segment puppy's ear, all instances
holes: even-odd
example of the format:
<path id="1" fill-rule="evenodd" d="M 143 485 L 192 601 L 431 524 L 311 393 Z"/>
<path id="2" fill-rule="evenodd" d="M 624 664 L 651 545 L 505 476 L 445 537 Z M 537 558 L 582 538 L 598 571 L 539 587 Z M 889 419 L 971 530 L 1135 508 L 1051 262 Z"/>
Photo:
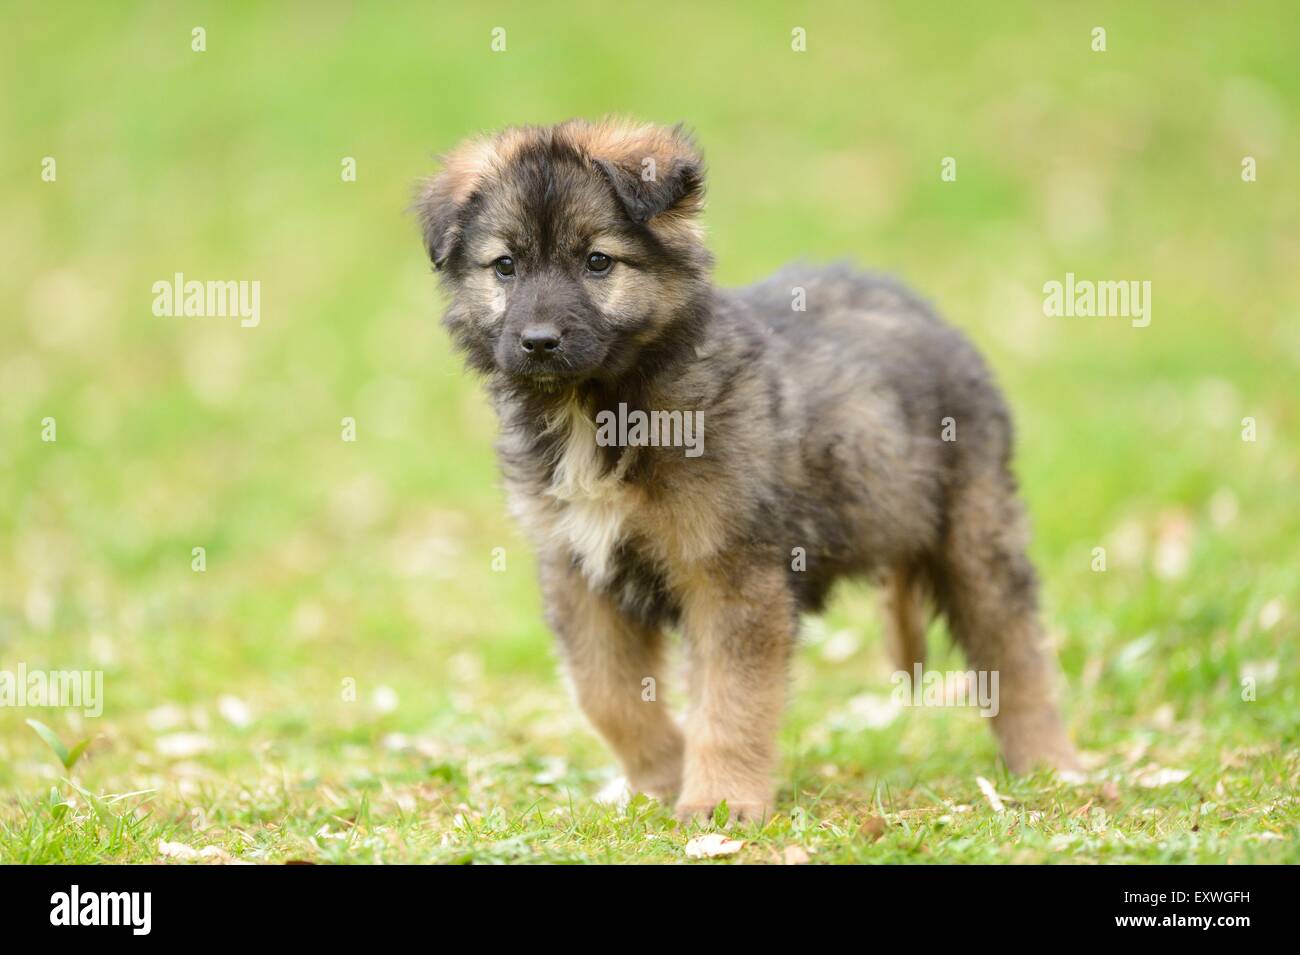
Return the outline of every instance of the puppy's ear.
<path id="1" fill-rule="evenodd" d="M 630 218 L 637 223 L 647 223 L 661 216 L 679 219 L 693 218 L 702 209 L 704 192 L 704 166 L 691 137 L 682 125 L 670 128 L 654 126 L 630 126 L 607 123 L 588 128 L 584 144 L 596 166 L 604 173 Z"/>
<path id="2" fill-rule="evenodd" d="M 491 140 L 478 139 L 465 142 L 441 159 L 442 170 L 422 182 L 415 205 L 421 226 L 426 250 L 436 269 L 442 269 L 458 246 L 463 225 L 463 211 L 489 170 L 496 155 L 495 146 Z"/>

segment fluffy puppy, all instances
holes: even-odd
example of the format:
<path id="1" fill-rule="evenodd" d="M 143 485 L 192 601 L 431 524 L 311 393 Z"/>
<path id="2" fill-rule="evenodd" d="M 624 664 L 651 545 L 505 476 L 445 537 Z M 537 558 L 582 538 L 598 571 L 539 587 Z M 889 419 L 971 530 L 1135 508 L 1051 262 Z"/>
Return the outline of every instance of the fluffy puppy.
<path id="1" fill-rule="evenodd" d="M 456 147 L 417 199 L 426 249 L 451 299 L 443 322 L 471 368 L 482 374 L 501 423 L 499 450 L 511 509 L 538 550 L 547 613 L 580 706 L 618 757 L 633 787 L 674 802 L 683 818 L 709 813 L 725 799 L 735 819 L 762 819 L 773 807 L 778 730 L 799 614 L 819 609 L 834 581 L 848 574 L 882 583 L 888 639 L 901 668 L 923 660 L 930 609 L 942 612 L 974 669 L 999 672 L 1000 701 L 993 725 L 1010 769 L 1073 763 L 1054 699 L 1054 662 L 1037 621 L 1035 572 L 1025 554 L 1024 518 L 1010 469 L 1012 427 L 1006 404 L 970 343 L 902 286 L 849 268 L 790 268 L 746 289 L 716 289 L 698 220 L 705 182 L 701 158 L 681 127 L 573 121 L 551 127 L 509 129 Z M 665 708 L 665 637 L 680 629 L 689 659 L 689 710 L 680 724 Z M 679 421 L 697 425 L 691 447 Z"/>

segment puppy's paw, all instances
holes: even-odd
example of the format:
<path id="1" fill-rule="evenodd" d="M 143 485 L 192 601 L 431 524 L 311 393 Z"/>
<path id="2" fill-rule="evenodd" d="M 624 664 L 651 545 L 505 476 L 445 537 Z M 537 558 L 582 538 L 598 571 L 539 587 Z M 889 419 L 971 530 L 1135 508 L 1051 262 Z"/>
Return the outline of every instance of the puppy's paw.
<path id="1" fill-rule="evenodd" d="M 707 825 L 713 821 L 715 810 L 725 800 L 728 811 L 728 824 L 755 824 L 762 825 L 774 812 L 773 800 L 756 798 L 744 799 L 708 798 L 688 798 L 684 796 L 676 805 L 675 812 L 677 819 L 684 823 L 696 822 Z"/>
<path id="2" fill-rule="evenodd" d="M 1068 742 L 1059 741 L 1046 741 L 1037 745 L 1005 750 L 1004 756 L 1008 769 L 1015 775 L 1026 775 L 1037 769 L 1048 769 L 1057 771 L 1076 772 L 1083 767 L 1076 751 Z"/>
<path id="3" fill-rule="evenodd" d="M 1073 771 L 1080 769 L 1080 757 L 1053 713 L 1039 717 L 1022 719 L 1014 723 L 1003 721 L 999 729 L 1002 753 L 1009 770 L 1016 775 L 1027 774 L 1038 768 Z"/>
<path id="4" fill-rule="evenodd" d="M 628 779 L 627 784 L 631 792 L 644 794 L 653 798 L 665 805 L 670 806 L 676 802 L 680 789 L 680 772 L 667 772 L 632 777 Z"/>

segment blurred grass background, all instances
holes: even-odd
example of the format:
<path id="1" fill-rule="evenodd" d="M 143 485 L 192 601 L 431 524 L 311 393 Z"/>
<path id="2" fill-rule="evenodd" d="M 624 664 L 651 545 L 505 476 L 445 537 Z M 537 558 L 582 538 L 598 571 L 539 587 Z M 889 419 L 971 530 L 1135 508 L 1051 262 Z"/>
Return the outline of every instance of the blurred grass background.
<path id="1" fill-rule="evenodd" d="M 1296 760 L 1300 446 L 1300 190 L 1297 182 L 1298 30 L 1290 4 L 1023 4 L 496 5 L 424 4 L 8 4 L 0 47 L 0 303 L 0 669 L 104 669 L 105 715 L 0 708 L 0 859 L 150 859 L 161 836 L 264 858 L 658 858 L 607 818 L 526 839 L 525 811 L 561 811 L 600 788 L 609 760 L 568 704 L 541 617 L 530 554 L 505 516 L 491 444 L 495 422 L 438 328 L 438 292 L 405 205 L 436 154 L 480 129 L 615 113 L 694 126 L 710 167 L 708 226 L 723 285 L 754 281 L 791 258 L 847 259 L 900 274 L 973 336 L 992 361 L 1019 417 L 1018 469 L 1034 519 L 1048 621 L 1060 644 L 1075 737 L 1117 774 L 1178 765 L 1192 776 L 1170 789 L 1124 789 L 1109 811 L 1138 824 L 1118 850 L 1093 830 L 996 836 L 949 825 L 949 841 L 840 839 L 823 857 L 995 859 L 1122 856 L 1176 860 L 1294 857 Z M 972 776 L 992 774 L 996 749 L 982 721 L 965 711 L 927 710 L 874 719 L 890 688 L 870 592 L 846 587 L 824 621 L 811 622 L 786 729 L 784 811 L 802 807 L 832 830 L 864 803 L 886 813 L 980 801 Z M 22 719 L 34 716 L 68 737 L 95 737 L 77 778 L 101 793 L 156 789 L 138 811 L 149 820 L 111 840 L 90 822 L 48 825 L 37 802 L 63 773 Z M 1088 279 L 1152 281 L 1152 323 L 1043 317 L 1042 285 L 1069 272 Z M 153 316 L 151 284 L 173 276 L 261 281 L 261 323 Z M 1206 799 L 1222 807 L 1222 841 L 1190 829 Z M 1022 804 L 1058 798 L 1051 788 L 1024 790 Z M 1242 182 L 1242 157 L 1258 160 L 1258 182 Z M 57 443 L 41 442 L 43 418 L 57 419 Z M 939 179 L 944 156 L 957 159 L 957 181 Z M 491 571 L 492 548 L 506 548 L 507 572 Z M 1241 677 L 1257 679 L 1257 700 L 1241 700 Z M 807 30 L 807 52 L 791 51 L 792 28 Z M 346 416 L 357 419 L 357 442 L 339 440 Z M 1257 419 L 1258 441 L 1240 440 L 1245 416 Z M 357 181 L 341 181 L 342 158 L 356 158 Z M 44 156 L 57 160 L 57 182 L 40 179 Z M 1108 571 L 1091 571 L 1096 546 L 1107 547 Z M 207 548 L 207 572 L 190 570 L 196 546 Z M 1093 27 L 1107 29 L 1107 51 L 1092 52 Z M 492 28 L 506 28 L 506 52 L 491 51 Z M 206 29 L 206 52 L 191 51 L 193 27 Z"/>

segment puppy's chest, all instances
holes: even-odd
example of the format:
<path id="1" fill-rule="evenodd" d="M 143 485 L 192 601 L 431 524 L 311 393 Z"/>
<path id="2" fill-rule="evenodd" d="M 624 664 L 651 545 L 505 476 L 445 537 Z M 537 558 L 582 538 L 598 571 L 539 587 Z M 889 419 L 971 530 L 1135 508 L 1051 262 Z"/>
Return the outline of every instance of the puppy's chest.
<path id="1" fill-rule="evenodd" d="M 572 474 L 559 475 L 543 492 L 550 502 L 548 518 L 550 538 L 568 549 L 592 584 L 598 586 L 608 584 L 617 576 L 633 550 L 644 515 L 640 493 L 625 482 L 622 474 L 618 471 L 598 477 L 588 475 L 592 480 L 578 479 Z"/>
<path id="2" fill-rule="evenodd" d="M 567 552 L 594 586 L 606 584 L 617 575 L 620 556 L 628 551 L 630 542 L 644 523 L 645 494 L 626 479 L 637 452 L 635 448 L 623 449 L 613 460 L 597 445 L 595 427 L 578 408 L 568 408 L 550 427 L 551 445 L 532 448 L 528 456 L 529 468 L 509 482 L 511 510 L 540 548 Z"/>
<path id="3" fill-rule="evenodd" d="M 637 616 L 662 616 L 670 600 L 666 580 L 673 569 L 682 570 L 699 548 L 692 531 L 711 522 L 695 521 L 682 500 L 690 491 L 669 492 L 662 462 L 644 458 L 658 450 L 636 447 L 623 448 L 615 457 L 599 446 L 589 418 L 575 410 L 551 427 L 555 440 L 544 469 L 537 469 L 527 482 L 515 482 L 511 488 L 512 510 L 539 547 L 565 555 L 574 562 L 593 588 L 607 592 Z"/>

